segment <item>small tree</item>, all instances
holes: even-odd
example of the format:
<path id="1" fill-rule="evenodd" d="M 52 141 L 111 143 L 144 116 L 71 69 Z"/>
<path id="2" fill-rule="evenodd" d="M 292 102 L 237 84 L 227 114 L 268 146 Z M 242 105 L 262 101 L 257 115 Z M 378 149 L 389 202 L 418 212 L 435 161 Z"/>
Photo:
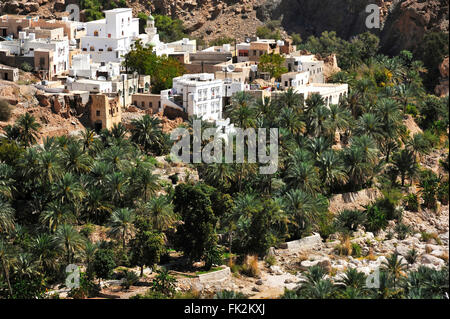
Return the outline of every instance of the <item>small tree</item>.
<path id="1" fill-rule="evenodd" d="M 144 230 L 140 229 L 137 234 L 135 238 L 131 241 L 131 245 L 132 263 L 140 267 L 141 270 L 140 275 L 142 278 L 143 274 L 143 270 L 145 265 L 153 267 L 156 264 L 160 262 L 160 258 L 164 251 L 164 238 L 163 234 L 155 232 L 151 230 Z"/>
<path id="2" fill-rule="evenodd" d="M 260 62 L 259 67 L 260 71 L 264 72 L 268 72 L 271 76 L 273 78 L 280 78 L 282 74 L 286 73 L 288 71 L 286 67 L 283 66 L 285 61 L 285 58 L 278 54 L 265 54 L 260 57 Z"/>
<path id="3" fill-rule="evenodd" d="M 9 104 L 4 100 L 0 100 L 0 121 L 7 121 L 10 119 L 11 115 L 11 108 Z"/>
<path id="4" fill-rule="evenodd" d="M 114 254 L 113 250 L 103 248 L 96 251 L 93 263 L 93 269 L 96 275 L 99 279 L 101 278 L 106 279 L 111 277 L 113 271 L 116 266 L 114 259 Z"/>

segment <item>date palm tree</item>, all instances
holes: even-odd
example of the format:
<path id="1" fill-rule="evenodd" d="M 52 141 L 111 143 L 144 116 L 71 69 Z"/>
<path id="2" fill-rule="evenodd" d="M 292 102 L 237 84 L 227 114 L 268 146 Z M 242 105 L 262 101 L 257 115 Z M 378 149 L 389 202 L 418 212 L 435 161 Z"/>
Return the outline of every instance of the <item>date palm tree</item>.
<path id="1" fill-rule="evenodd" d="M 14 210 L 8 202 L 4 202 L 4 201 L 0 199 L 0 234 L 7 234 L 13 231 L 15 227 L 14 218 L 15 211 Z"/>
<path id="2" fill-rule="evenodd" d="M 64 224 L 59 225 L 55 232 L 55 240 L 56 246 L 61 252 L 65 256 L 65 260 L 68 265 L 73 263 L 76 254 L 82 251 L 85 241 L 81 235 L 72 225 L 64 223 Z"/>
<path id="3" fill-rule="evenodd" d="M 90 156 L 82 150 L 81 145 L 77 142 L 69 143 L 62 153 L 61 156 L 61 161 L 64 166 L 66 171 L 76 174 L 80 174 L 89 172 L 92 160 Z"/>
<path id="4" fill-rule="evenodd" d="M 123 202 L 128 192 L 129 179 L 121 172 L 115 172 L 108 174 L 105 178 L 105 187 L 110 195 L 112 203 L 114 203 L 116 206 Z"/>
<path id="5" fill-rule="evenodd" d="M 298 189 L 291 189 L 283 198 L 283 205 L 284 209 L 289 215 L 293 217 L 294 224 L 297 229 L 295 233 L 298 238 L 311 226 L 316 224 L 322 212 L 324 212 L 327 208 L 327 204 L 323 197 L 317 197 Z"/>
<path id="6" fill-rule="evenodd" d="M 12 199 L 15 188 L 14 183 L 15 185 L 15 180 L 13 179 L 14 169 L 10 166 L 4 163 L 0 163 L 0 201 L 3 198 L 8 200 Z"/>
<path id="7" fill-rule="evenodd" d="M 48 204 L 45 209 L 41 214 L 39 218 L 41 224 L 47 227 L 51 233 L 54 233 L 59 225 L 70 222 L 74 219 L 71 210 L 70 206 L 68 204 L 64 204 L 58 201 L 53 201 Z"/>
<path id="8" fill-rule="evenodd" d="M 33 255 L 38 262 L 40 270 L 44 273 L 55 271 L 57 268 L 57 257 L 56 243 L 53 237 L 46 233 L 42 233 L 32 240 L 31 249 Z"/>
<path id="9" fill-rule="evenodd" d="M 52 191 L 55 199 L 59 201 L 62 204 L 72 204 L 76 201 L 80 201 L 85 193 L 80 184 L 77 180 L 75 176 L 70 173 L 66 173 L 62 178 L 55 182 L 52 186 Z"/>
<path id="10" fill-rule="evenodd" d="M 382 265 L 392 277 L 393 279 L 393 283 L 394 289 L 396 288 L 396 284 L 398 280 L 403 274 L 407 267 L 407 263 L 403 263 L 402 261 L 403 257 L 401 257 L 398 253 L 394 253 L 388 257 L 386 261 L 384 261 Z"/>
<path id="11" fill-rule="evenodd" d="M 327 150 L 320 156 L 318 160 L 318 164 L 320 168 L 320 173 L 322 181 L 331 191 L 334 185 L 340 185 L 348 181 L 348 176 L 346 173 L 344 163 L 341 157 L 336 151 L 332 150 Z"/>
<path id="12" fill-rule="evenodd" d="M 384 134 L 381 121 L 377 115 L 373 113 L 364 113 L 358 120 L 356 124 L 356 128 L 355 133 L 358 136 L 362 135 L 366 135 L 372 138 L 373 140 L 378 141 L 382 140 L 384 138 Z"/>
<path id="13" fill-rule="evenodd" d="M 148 115 L 144 115 L 141 119 L 137 119 L 132 121 L 131 136 L 131 141 L 142 147 L 145 152 L 150 153 L 157 155 L 161 155 L 167 148 L 167 140 L 162 130 L 161 125 L 162 125 L 161 120 L 155 117 L 151 117 Z"/>
<path id="14" fill-rule="evenodd" d="M 36 120 L 34 116 L 33 116 L 28 113 L 24 113 L 26 114 L 22 115 L 17 119 L 16 124 L 19 130 L 19 135 L 18 139 L 20 143 L 26 146 L 31 146 L 29 145 L 35 144 L 38 138 L 38 132 L 41 126 Z"/>
<path id="15" fill-rule="evenodd" d="M 313 163 L 303 162 L 298 163 L 293 163 L 289 165 L 286 171 L 284 180 L 289 188 L 298 189 L 302 190 L 311 194 L 315 194 L 320 188 L 320 184 L 319 169 L 311 164 Z"/>
<path id="16" fill-rule="evenodd" d="M 108 234 L 114 237 L 121 239 L 122 243 L 122 247 L 125 252 L 125 250 L 127 237 L 134 228 L 133 223 L 135 219 L 135 214 L 133 210 L 126 208 L 121 208 L 113 212 L 109 223 L 110 229 Z"/>
<path id="17" fill-rule="evenodd" d="M 409 177 L 410 181 L 416 176 L 418 171 L 418 167 L 413 152 L 406 149 L 403 149 L 402 151 L 393 155 L 393 164 L 396 170 L 401 176 L 401 185 L 404 186 L 406 177 Z"/>
<path id="18" fill-rule="evenodd" d="M 174 209 L 173 205 L 170 200 L 167 196 L 159 196 L 157 197 L 153 197 L 147 202 L 143 204 L 142 210 L 150 219 L 154 228 L 160 232 L 164 232 L 170 229 L 177 221 L 177 217 L 173 209 Z"/>

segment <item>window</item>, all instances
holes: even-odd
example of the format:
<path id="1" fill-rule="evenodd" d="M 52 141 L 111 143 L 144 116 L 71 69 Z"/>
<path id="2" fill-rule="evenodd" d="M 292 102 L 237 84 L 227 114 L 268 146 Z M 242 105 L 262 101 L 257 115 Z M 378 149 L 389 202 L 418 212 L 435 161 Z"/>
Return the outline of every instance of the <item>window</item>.
<path id="1" fill-rule="evenodd" d="M 90 51 L 95 51 L 95 50 L 94 46 L 91 46 L 90 49 Z"/>
<path id="2" fill-rule="evenodd" d="M 142 108 L 145 108 L 145 103 L 143 100 L 141 103 Z"/>
<path id="3" fill-rule="evenodd" d="M 96 116 L 100 116 L 100 110 L 97 110 L 96 112 Z"/>
<path id="4" fill-rule="evenodd" d="M 108 37 L 109 38 L 111 38 L 111 34 L 109 32 Z"/>

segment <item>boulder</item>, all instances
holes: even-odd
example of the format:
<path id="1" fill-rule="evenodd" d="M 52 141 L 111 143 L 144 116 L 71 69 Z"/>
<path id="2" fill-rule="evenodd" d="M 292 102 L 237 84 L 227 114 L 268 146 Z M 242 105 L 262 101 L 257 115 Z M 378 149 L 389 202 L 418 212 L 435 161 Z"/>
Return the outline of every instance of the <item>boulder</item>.
<path id="1" fill-rule="evenodd" d="M 430 264 L 436 266 L 441 267 L 445 265 L 445 262 L 441 259 L 430 254 L 425 254 L 421 256 L 420 261 L 421 263 L 425 265 Z"/>
<path id="2" fill-rule="evenodd" d="M 320 234 L 314 234 L 314 235 L 303 238 L 299 240 L 292 241 L 284 243 L 285 244 L 280 245 L 280 248 L 285 249 L 287 249 L 291 251 L 296 251 L 306 249 L 318 248 L 320 247 L 322 243 L 322 238 L 321 240 Z"/>

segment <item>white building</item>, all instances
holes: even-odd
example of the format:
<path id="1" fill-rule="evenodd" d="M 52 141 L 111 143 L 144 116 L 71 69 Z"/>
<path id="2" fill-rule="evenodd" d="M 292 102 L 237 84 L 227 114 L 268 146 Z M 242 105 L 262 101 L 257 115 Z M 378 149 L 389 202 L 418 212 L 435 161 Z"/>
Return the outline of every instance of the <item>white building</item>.
<path id="1" fill-rule="evenodd" d="M 161 91 L 161 106 L 169 106 L 184 111 L 190 116 L 196 116 L 206 121 L 216 121 L 222 119 L 223 101 L 223 81 L 214 79 L 214 74 L 203 73 L 201 74 L 187 74 L 173 79 L 173 88 L 170 90 Z"/>
<path id="2" fill-rule="evenodd" d="M 342 84 L 320 83 L 316 83 L 314 84 L 310 84 L 294 88 L 295 92 L 299 94 L 303 95 L 305 100 L 311 95 L 315 93 L 320 94 L 324 100 L 326 106 L 333 104 L 338 104 L 340 100 L 345 97 L 348 93 L 348 84 Z"/>
<path id="3" fill-rule="evenodd" d="M 93 63 L 91 60 L 90 54 L 79 54 L 72 57 L 72 65 L 69 71 L 69 75 L 72 77 L 79 77 L 96 80 L 97 79 L 112 80 L 117 79 L 120 75 L 120 71 L 121 67 L 120 63 L 116 62 L 107 62 Z"/>
<path id="4" fill-rule="evenodd" d="M 309 72 L 309 83 L 325 83 L 323 72 L 324 68 L 324 62 L 316 59 L 314 55 L 296 55 L 294 54 L 287 57 L 285 62 L 289 72 Z"/>
<path id="5" fill-rule="evenodd" d="M 19 39 L 11 41 L 0 41 L 0 49 L 8 51 L 10 54 L 19 56 L 30 57 L 35 57 L 35 51 L 46 51 L 51 52 L 52 59 L 49 62 L 51 69 L 53 75 L 60 75 L 60 74 L 68 71 L 69 65 L 69 42 L 67 39 L 61 40 L 37 39 L 36 38 L 34 33 L 26 34 L 26 32 L 19 32 Z"/>
<path id="6" fill-rule="evenodd" d="M 241 63 L 242 62 L 248 62 L 249 60 L 250 43 L 243 42 L 236 45 L 237 57 L 237 62 Z"/>
<path id="7" fill-rule="evenodd" d="M 284 89 L 295 88 L 301 86 L 303 86 L 309 83 L 309 72 L 305 71 L 301 72 L 292 72 L 286 73 L 281 76 L 281 88 Z"/>
<path id="8" fill-rule="evenodd" d="M 139 35 L 139 19 L 132 17 L 132 8 L 118 8 L 116 9 L 104 11 L 105 15 L 105 19 L 93 21 L 86 23 L 86 36 L 81 37 L 81 47 L 82 51 L 89 52 L 94 62 L 119 62 L 123 60 L 122 56 L 129 52 L 132 45 Z"/>
<path id="9" fill-rule="evenodd" d="M 68 81 L 66 84 L 66 89 L 70 91 L 86 91 L 92 93 L 112 93 L 112 82 L 110 81 L 106 81 L 86 79 L 78 79 L 80 80 L 72 81 L 74 82 Z"/>

